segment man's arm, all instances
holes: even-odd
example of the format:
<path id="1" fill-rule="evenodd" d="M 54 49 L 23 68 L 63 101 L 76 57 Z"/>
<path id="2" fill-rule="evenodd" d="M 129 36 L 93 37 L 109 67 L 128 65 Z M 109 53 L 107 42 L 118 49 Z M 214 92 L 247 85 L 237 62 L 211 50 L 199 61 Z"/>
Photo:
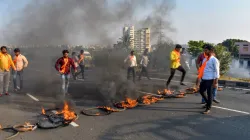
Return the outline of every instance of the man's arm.
<path id="1" fill-rule="evenodd" d="M 80 60 L 79 58 L 78 62 L 79 64 L 82 60 L 83 62 L 84 56 L 82 55 L 80 55 Z"/>
<path id="2" fill-rule="evenodd" d="M 216 87 L 218 86 L 218 80 L 220 76 L 220 65 L 218 59 L 215 58 L 213 62 L 215 63 L 213 63 L 214 65 L 215 71 L 214 84 L 213 82 L 215 88 Z"/>
<path id="3" fill-rule="evenodd" d="M 124 61 L 125 64 L 129 58 L 129 56 L 127 56 Z"/>
<path id="4" fill-rule="evenodd" d="M 60 57 L 56 62 L 55 64 L 55 68 L 58 72 L 60 70 L 59 67 L 61 59 Z"/>
<path id="5" fill-rule="evenodd" d="M 134 56 L 135 66 L 137 66 L 137 63 L 136 56 Z"/>
<path id="6" fill-rule="evenodd" d="M 201 63 L 201 58 L 200 57 L 202 56 L 199 55 L 196 60 L 196 67 L 198 71 L 199 69 L 199 68 L 202 62 Z"/>
<path id="7" fill-rule="evenodd" d="M 10 63 L 12 64 L 10 64 L 13 70 L 16 71 L 16 68 L 14 64 L 11 56 L 9 54 Z"/>
<path id="8" fill-rule="evenodd" d="M 23 55 L 23 60 L 25 64 L 24 63 L 24 67 L 25 69 L 28 65 L 28 61 L 26 57 L 24 56 Z"/>
<path id="9" fill-rule="evenodd" d="M 170 57 L 171 61 L 174 61 L 178 59 L 174 52 L 171 52 Z"/>

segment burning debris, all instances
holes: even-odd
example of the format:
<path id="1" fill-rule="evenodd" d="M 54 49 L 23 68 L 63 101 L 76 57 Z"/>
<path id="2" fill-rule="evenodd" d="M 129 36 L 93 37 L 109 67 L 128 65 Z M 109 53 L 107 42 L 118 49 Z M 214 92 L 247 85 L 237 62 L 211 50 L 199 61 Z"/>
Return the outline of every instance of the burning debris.
<path id="1" fill-rule="evenodd" d="M 178 91 L 180 92 L 173 91 L 166 89 L 162 90 L 158 90 L 158 94 L 163 96 L 165 98 L 182 98 L 186 97 L 186 94 L 184 92 Z"/>
<path id="2" fill-rule="evenodd" d="M 78 116 L 77 115 L 75 112 L 69 109 L 69 106 L 67 102 L 64 102 L 64 106 L 62 110 L 58 109 L 54 109 L 46 110 L 42 108 L 42 112 L 40 116 L 38 116 L 38 122 L 37 124 L 39 128 L 44 128 L 46 129 L 51 128 L 55 128 L 60 126 L 64 126 L 70 124 L 71 122 L 76 120 Z"/>
<path id="3" fill-rule="evenodd" d="M 113 104 L 118 108 L 126 108 L 130 109 L 136 107 L 138 104 L 137 100 L 134 100 L 130 98 L 126 98 L 126 100 L 124 101 L 118 102 L 120 103 L 117 103 Z"/>
<path id="4" fill-rule="evenodd" d="M 199 89 L 195 87 L 190 87 L 192 88 L 187 88 L 186 90 L 186 94 L 192 94 L 200 92 L 199 91 Z"/>
<path id="5" fill-rule="evenodd" d="M 153 103 L 156 103 L 158 101 L 163 100 L 165 99 L 161 96 L 147 95 L 142 96 L 140 99 L 138 99 L 139 102 L 145 104 L 145 105 L 149 105 Z"/>

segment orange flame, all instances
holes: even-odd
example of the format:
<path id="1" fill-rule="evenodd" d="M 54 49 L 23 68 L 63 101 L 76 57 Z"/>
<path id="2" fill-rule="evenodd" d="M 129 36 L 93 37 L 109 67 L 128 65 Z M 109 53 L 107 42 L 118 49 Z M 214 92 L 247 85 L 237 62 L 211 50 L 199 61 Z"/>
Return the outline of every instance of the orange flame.
<path id="1" fill-rule="evenodd" d="M 187 88 L 186 91 L 186 93 L 191 94 L 197 93 L 198 92 L 198 88 L 194 87 L 190 87 L 192 88 Z"/>
<path id="2" fill-rule="evenodd" d="M 125 108 L 132 108 L 136 107 L 138 103 L 137 100 L 129 99 L 131 98 L 126 98 L 126 100 L 121 102 L 121 106 Z"/>
<path id="3" fill-rule="evenodd" d="M 148 105 L 152 103 L 154 103 L 160 100 L 163 100 L 165 98 L 158 98 L 151 95 L 146 95 L 142 97 L 142 100 L 143 104 L 147 104 Z"/>
<path id="4" fill-rule="evenodd" d="M 167 89 L 162 90 L 164 91 L 158 90 L 158 94 L 161 95 L 169 95 L 173 94 L 174 91 L 169 90 Z"/>
<path id="5" fill-rule="evenodd" d="M 46 113 L 44 108 L 42 106 L 42 114 L 45 115 Z"/>
<path id="6" fill-rule="evenodd" d="M 64 107 L 62 111 L 60 112 L 59 113 L 59 114 L 63 114 L 64 115 L 64 119 L 67 120 L 72 120 L 76 119 L 76 117 L 75 112 L 71 111 L 70 110 L 68 105 L 67 102 L 64 102 Z"/>

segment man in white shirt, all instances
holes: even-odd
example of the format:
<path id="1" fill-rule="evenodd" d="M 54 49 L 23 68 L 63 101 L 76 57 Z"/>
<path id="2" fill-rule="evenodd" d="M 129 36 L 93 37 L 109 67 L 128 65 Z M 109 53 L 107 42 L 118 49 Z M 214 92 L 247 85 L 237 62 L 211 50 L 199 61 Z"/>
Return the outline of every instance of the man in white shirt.
<path id="1" fill-rule="evenodd" d="M 137 66 L 137 62 L 136 57 L 134 54 L 134 51 L 131 51 L 130 55 L 124 60 L 125 61 L 123 62 L 128 64 L 127 74 L 127 78 L 129 81 L 130 77 L 130 73 L 132 73 L 133 77 L 133 82 L 135 82 L 135 67 Z"/>
<path id="2" fill-rule="evenodd" d="M 212 106 L 213 96 L 212 94 L 213 88 L 218 88 L 218 80 L 220 76 L 219 69 L 219 62 L 217 58 L 212 55 L 214 50 L 213 46 L 209 44 L 206 44 L 204 47 L 204 51 L 207 56 L 203 61 L 202 65 L 200 69 L 198 78 L 201 79 L 200 88 L 200 93 L 201 95 L 204 99 L 207 105 L 203 106 L 207 109 L 203 112 L 203 114 L 207 114 L 209 113 Z M 207 96 L 205 96 L 205 91 L 207 91 Z"/>
<path id="3" fill-rule="evenodd" d="M 150 80 L 149 76 L 148 75 L 148 70 L 147 69 L 149 61 L 148 56 L 148 50 L 147 49 L 145 50 L 140 63 L 142 67 L 141 70 L 140 74 L 139 75 L 139 80 L 141 80 L 141 76 L 144 72 L 145 74 L 145 76 Z"/>

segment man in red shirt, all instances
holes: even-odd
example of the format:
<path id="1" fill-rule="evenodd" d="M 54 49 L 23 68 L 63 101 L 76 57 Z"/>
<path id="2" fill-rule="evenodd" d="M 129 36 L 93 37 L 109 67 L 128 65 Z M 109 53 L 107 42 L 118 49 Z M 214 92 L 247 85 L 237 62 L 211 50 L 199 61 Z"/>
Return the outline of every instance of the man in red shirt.
<path id="1" fill-rule="evenodd" d="M 207 56 L 206 56 L 205 52 L 202 52 L 198 57 L 196 61 L 196 66 L 198 71 L 199 69 L 202 65 L 203 61 Z M 214 88 L 212 92 L 213 92 L 213 101 L 216 103 L 220 103 L 220 101 L 216 99 L 217 89 L 218 88 Z M 205 100 L 202 98 L 201 104 L 205 104 Z M 198 79 L 198 77 L 196 83 L 199 82 Z M 213 56 L 216 56 L 214 55 L 216 54 L 212 53 Z M 203 48 L 204 50 L 204 47 Z"/>
<path id="2" fill-rule="evenodd" d="M 63 57 L 59 58 L 56 62 L 55 67 L 57 71 L 61 74 L 62 84 L 62 90 L 64 97 L 66 93 L 68 93 L 69 82 L 70 74 L 70 70 L 72 66 L 75 72 L 77 72 L 77 70 L 74 63 L 73 59 L 69 58 L 68 55 L 69 51 L 67 50 L 63 50 L 62 53 L 63 53 Z"/>

